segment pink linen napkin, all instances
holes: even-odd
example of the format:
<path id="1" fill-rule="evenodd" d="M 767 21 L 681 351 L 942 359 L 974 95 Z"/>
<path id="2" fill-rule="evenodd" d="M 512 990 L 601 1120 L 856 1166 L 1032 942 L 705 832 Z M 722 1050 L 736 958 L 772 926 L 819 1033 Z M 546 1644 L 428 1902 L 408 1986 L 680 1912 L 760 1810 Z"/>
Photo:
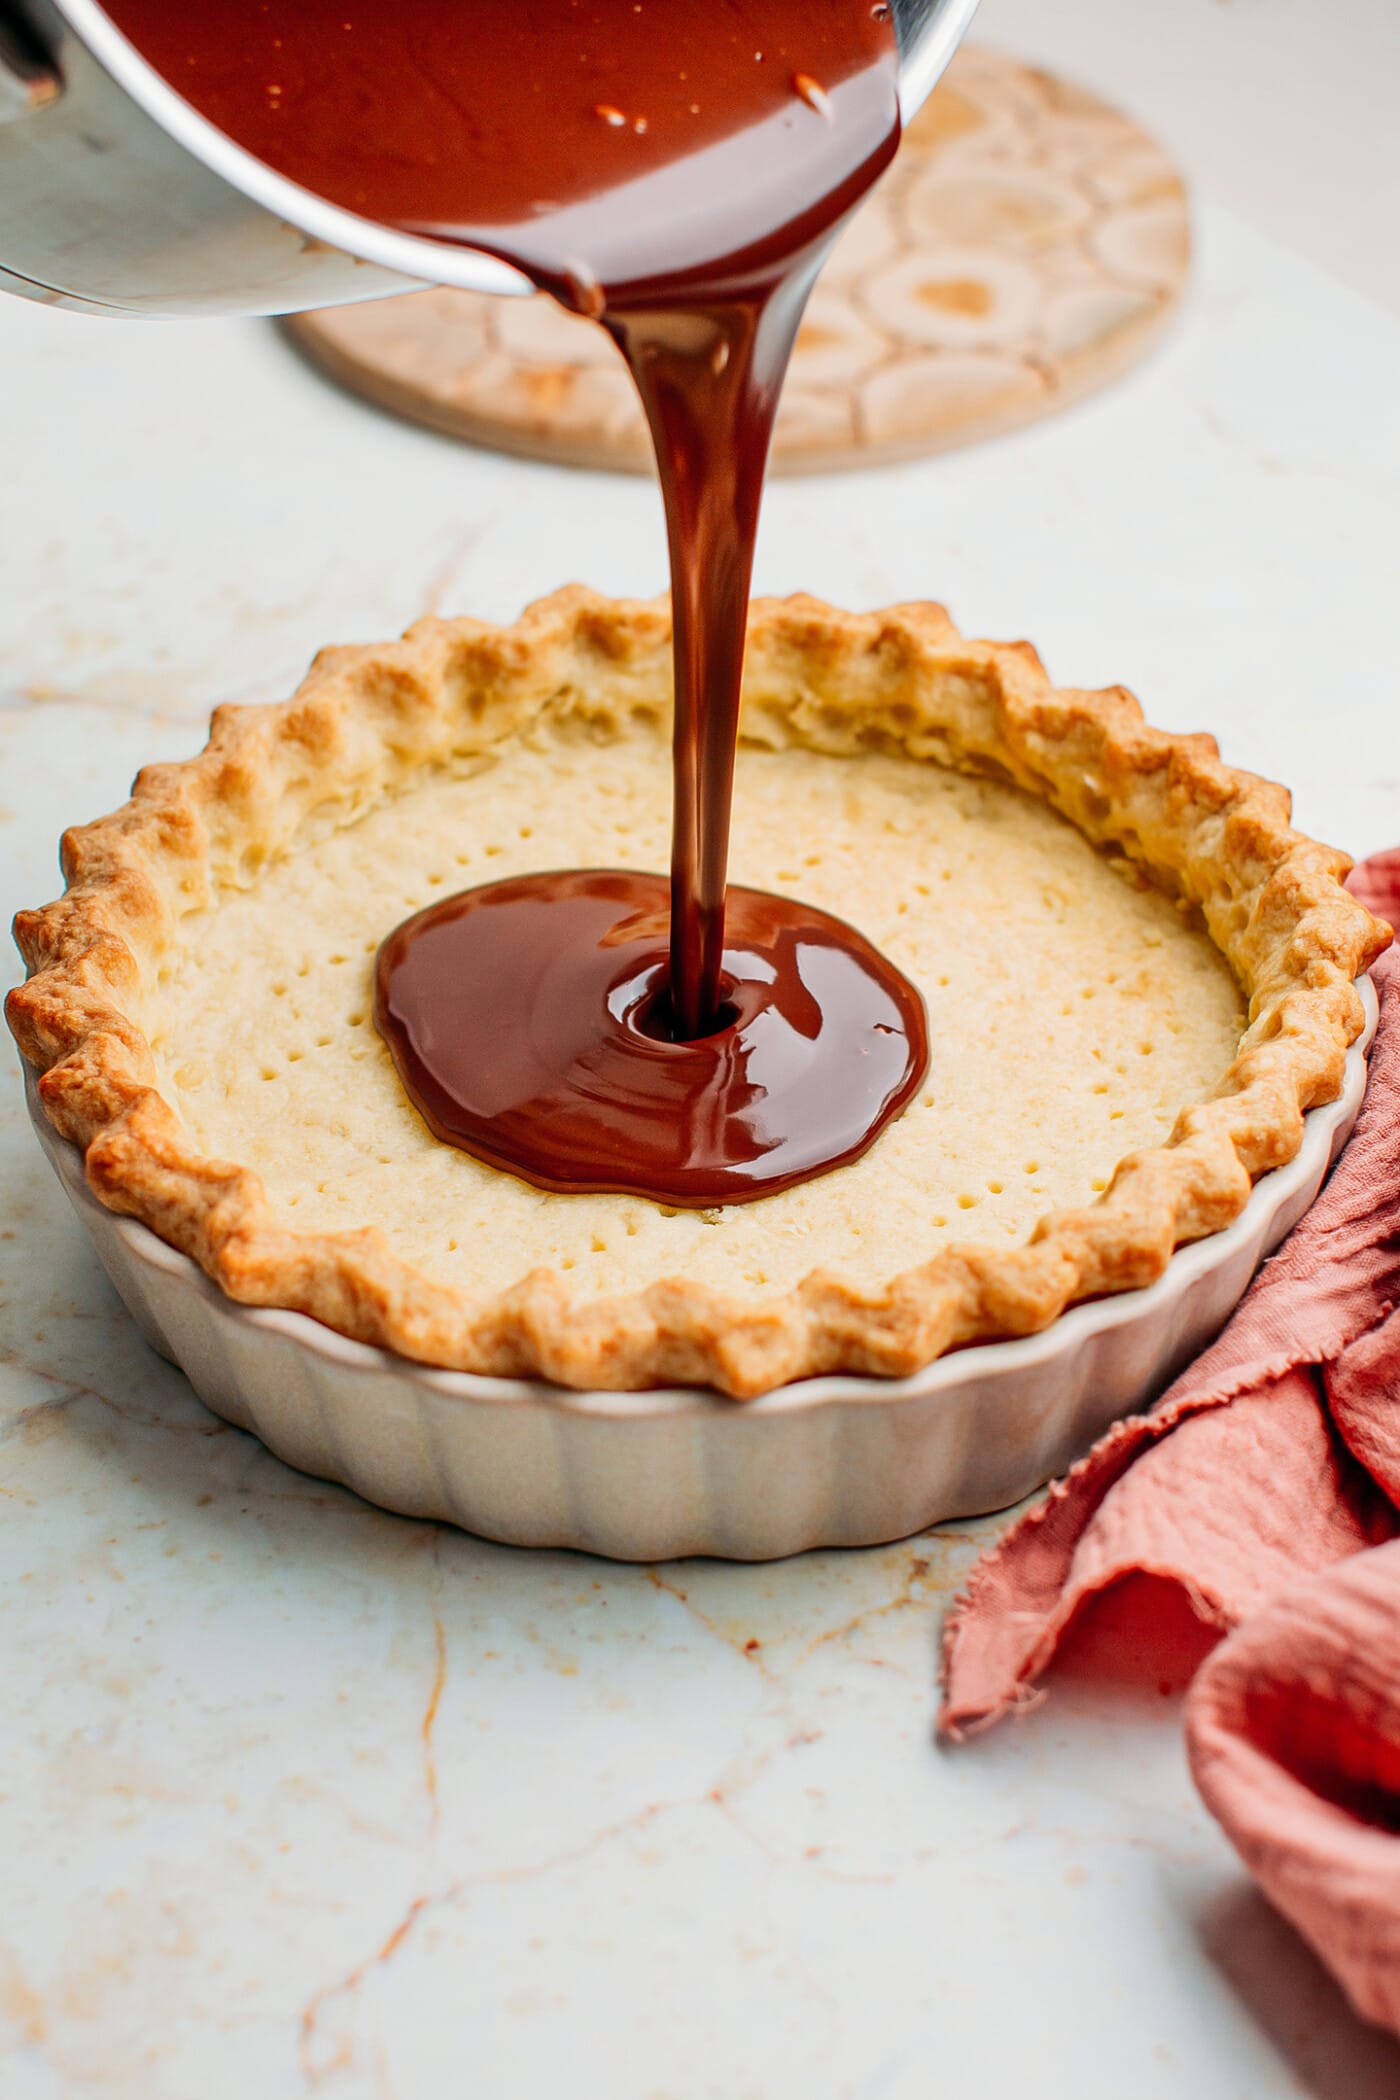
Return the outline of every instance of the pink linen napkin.
<path id="1" fill-rule="evenodd" d="M 1198 1617 L 1229 1633 L 1197 1674 L 1186 1703 L 1187 1748 L 1200 1792 L 1264 1890 L 1333 1970 L 1359 2012 L 1400 2032 L 1400 1312 L 1400 960 L 1393 948 L 1373 968 L 1381 1008 L 1365 1101 L 1354 1135 L 1318 1200 L 1257 1278 L 1223 1333 L 1147 1414 L 1119 1424 L 979 1561 L 945 1628 L 943 1734 L 957 1739 L 1042 1696 L 1035 1688 L 1080 1607 L 1124 1577 L 1145 1574 L 1180 1585 Z M 1371 909 L 1394 920 L 1400 907 L 1400 850 L 1356 868 L 1350 886 Z"/>

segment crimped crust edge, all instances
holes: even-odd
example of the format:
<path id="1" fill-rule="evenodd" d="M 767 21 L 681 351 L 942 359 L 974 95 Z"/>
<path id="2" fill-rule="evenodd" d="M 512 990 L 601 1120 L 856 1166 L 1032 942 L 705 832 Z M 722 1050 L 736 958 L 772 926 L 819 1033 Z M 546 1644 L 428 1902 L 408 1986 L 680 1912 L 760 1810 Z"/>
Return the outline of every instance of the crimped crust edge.
<path id="1" fill-rule="evenodd" d="M 29 975 L 5 1009 L 54 1128 L 83 1149 L 88 1183 L 107 1207 L 136 1217 L 187 1254 L 235 1301 L 298 1310 L 355 1339 L 444 1367 L 612 1390 L 699 1384 L 744 1399 L 805 1376 L 837 1371 L 904 1377 L 953 1346 L 1041 1331 L 1074 1301 L 1152 1283 L 1179 1244 L 1222 1230 L 1242 1211 L 1255 1177 L 1295 1156 L 1306 1110 L 1335 1097 L 1363 1014 L 1353 983 L 1391 936 L 1342 886 L 1350 860 L 1292 830 L 1285 790 L 1222 764 L 1213 739 L 1151 730 L 1127 691 L 1055 689 L 1030 646 L 967 641 L 934 604 L 853 615 L 805 597 L 753 604 L 745 676 L 745 735 L 767 745 L 797 742 L 838 754 L 878 747 L 1003 779 L 1049 803 L 1101 848 L 1129 858 L 1194 906 L 1249 995 L 1249 1029 L 1212 1096 L 1183 1109 L 1167 1143 L 1126 1157 L 1092 1207 L 1048 1214 L 1019 1248 L 960 1242 L 870 1291 L 818 1269 L 792 1292 L 757 1302 L 674 1277 L 637 1292 L 575 1304 L 558 1272 L 538 1269 L 504 1292 L 469 1294 L 435 1282 L 394 1254 L 382 1231 L 298 1232 L 279 1222 L 255 1171 L 195 1151 L 156 1085 L 151 1047 L 125 1005 L 183 912 L 206 904 L 218 885 L 252 882 L 264 857 L 288 850 L 304 823 L 348 818 L 424 766 L 469 758 L 544 709 L 613 724 L 620 713 L 662 714 L 669 696 L 669 617 L 665 604 L 608 599 L 574 586 L 534 605 L 512 626 L 424 619 L 397 644 L 324 650 L 289 701 L 216 711 L 205 751 L 183 763 L 146 768 L 125 807 L 63 838 L 64 897 L 14 922 Z"/>

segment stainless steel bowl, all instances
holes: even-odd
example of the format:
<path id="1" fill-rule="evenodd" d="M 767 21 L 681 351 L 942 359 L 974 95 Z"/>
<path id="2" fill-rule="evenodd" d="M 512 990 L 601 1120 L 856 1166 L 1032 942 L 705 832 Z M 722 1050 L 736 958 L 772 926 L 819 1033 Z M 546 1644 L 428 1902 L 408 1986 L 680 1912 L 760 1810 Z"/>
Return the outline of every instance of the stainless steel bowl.
<path id="1" fill-rule="evenodd" d="M 281 177 L 238 147 L 180 98 L 119 33 L 95 0 L 0 0 L 0 289 L 56 305 L 97 312 L 233 314 L 282 313 L 385 296 L 426 282 L 494 293 L 526 293 L 532 288 L 520 274 L 492 257 L 403 234 L 346 212 Z M 910 115 L 932 90 L 967 26 L 977 0 L 891 0 L 901 52 L 900 105 Z"/>
<path id="2" fill-rule="evenodd" d="M 1229 1230 L 1179 1250 L 1156 1285 L 1071 1309 L 1041 1335 L 951 1353 L 903 1381 L 836 1375 L 798 1382 L 747 1404 L 684 1388 L 619 1394 L 432 1370 L 346 1339 L 302 1315 L 238 1306 L 144 1226 L 105 1210 L 87 1189 L 78 1152 L 49 1126 L 31 1081 L 27 1095 L 37 1134 L 111 1278 L 152 1346 L 182 1367 L 204 1403 L 302 1471 L 341 1482 L 381 1506 L 524 1546 L 570 1547 L 625 1560 L 659 1560 L 694 1554 L 762 1561 L 821 1546 L 866 1546 L 909 1535 L 935 1522 L 1007 1506 L 1068 1466 L 1113 1420 L 1152 1399 L 1221 1328 L 1259 1266 L 1311 1203 L 1359 1111 L 1378 1006 L 1369 978 L 1360 980 L 1366 1031 L 1348 1055 L 1341 1097 L 1308 1113 L 1298 1156 L 1257 1183 L 1245 1211 Z"/>

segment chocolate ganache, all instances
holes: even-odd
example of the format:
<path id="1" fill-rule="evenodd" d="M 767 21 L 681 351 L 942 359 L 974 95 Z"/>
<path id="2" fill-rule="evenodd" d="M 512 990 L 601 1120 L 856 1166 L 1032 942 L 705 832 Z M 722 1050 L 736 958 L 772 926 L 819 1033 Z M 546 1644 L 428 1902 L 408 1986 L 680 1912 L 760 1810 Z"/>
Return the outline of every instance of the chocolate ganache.
<path id="1" fill-rule="evenodd" d="M 797 901 L 725 888 L 745 623 L 763 476 L 781 384 L 808 291 L 837 228 L 893 156 L 899 138 L 895 37 L 882 0 L 406 0 L 109 0 L 108 12 L 141 52 L 192 105 L 249 152 L 308 190 L 369 219 L 496 254 L 611 334 L 633 374 L 653 435 L 669 535 L 674 631 L 673 838 L 670 882 L 631 871 L 550 871 L 466 892 L 415 916 L 385 940 L 376 968 L 376 1021 L 410 1097 L 438 1136 L 547 1189 L 629 1191 L 678 1205 L 709 1206 L 770 1193 L 858 1156 L 913 1094 L 927 1066 L 926 1018 L 918 992 L 850 926 Z"/>

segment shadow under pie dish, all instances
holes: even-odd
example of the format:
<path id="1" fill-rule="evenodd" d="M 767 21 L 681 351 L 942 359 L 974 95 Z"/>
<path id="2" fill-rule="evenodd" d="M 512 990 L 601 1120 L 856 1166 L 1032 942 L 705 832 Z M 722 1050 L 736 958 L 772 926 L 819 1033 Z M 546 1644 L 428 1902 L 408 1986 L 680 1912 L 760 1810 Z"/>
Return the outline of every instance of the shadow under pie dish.
<path id="1" fill-rule="evenodd" d="M 90 1190 L 194 1260 L 228 1300 L 307 1315 L 354 1341 L 427 1366 L 599 1392 L 698 1387 L 742 1399 L 829 1374 L 905 1380 L 952 1348 L 1041 1333 L 1079 1301 L 1152 1286 L 1181 1244 L 1225 1231 L 1246 1209 L 1253 1181 L 1296 1158 L 1307 1110 L 1336 1099 L 1364 1011 L 1354 982 L 1389 936 L 1342 888 L 1346 858 L 1291 831 L 1285 791 L 1223 766 L 1210 739 L 1151 731 L 1128 693 L 1054 689 L 1031 650 L 964 640 L 936 606 L 854 615 L 802 598 L 752 608 L 732 879 L 805 899 L 850 920 L 917 983 L 928 1005 L 933 1056 L 919 1094 L 862 1159 L 782 1194 L 705 1213 L 629 1197 L 546 1194 L 435 1140 L 408 1104 L 370 1016 L 373 954 L 394 925 L 446 892 L 540 867 L 664 865 L 668 825 L 669 621 L 665 607 L 568 590 L 509 625 L 424 620 L 397 644 L 325 651 L 288 703 L 219 712 L 202 755 L 143 773 L 126 808 L 64 839 L 65 897 L 16 921 L 29 976 L 7 1007 L 49 1123 L 83 1152 Z"/>

